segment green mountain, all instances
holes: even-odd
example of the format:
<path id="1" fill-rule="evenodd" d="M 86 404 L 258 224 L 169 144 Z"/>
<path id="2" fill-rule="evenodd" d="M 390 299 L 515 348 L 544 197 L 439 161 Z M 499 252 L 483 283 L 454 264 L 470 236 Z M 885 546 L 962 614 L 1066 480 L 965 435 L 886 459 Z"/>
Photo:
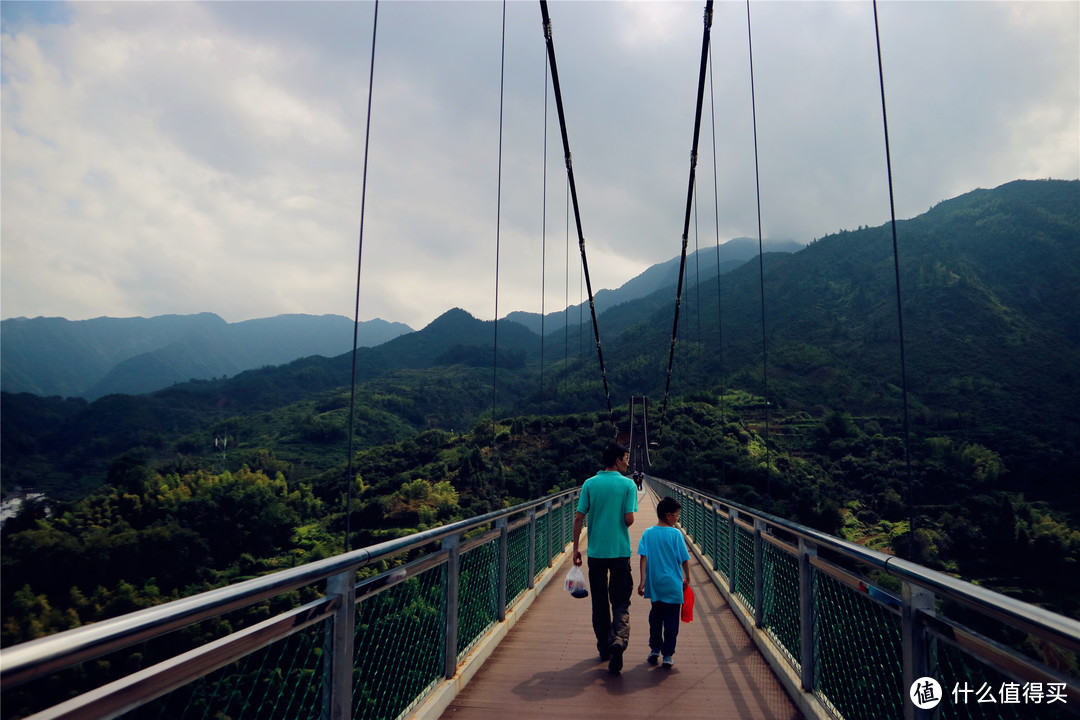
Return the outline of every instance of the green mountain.
<path id="1" fill-rule="evenodd" d="M 992 190 L 978 190 L 941 203 L 921 216 L 897 223 L 909 409 L 912 427 L 920 432 L 946 433 L 994 443 L 1021 459 L 1032 441 L 1062 448 L 1078 438 L 1080 306 L 1073 296 L 1080 282 L 1080 184 L 1076 181 L 1017 181 Z M 675 396 L 732 386 L 767 398 L 772 407 L 819 416 L 831 410 L 896 418 L 901 416 L 899 333 L 891 226 L 828 235 L 796 253 L 772 253 L 707 281 L 685 290 L 671 388 Z M 569 330 L 584 339 L 572 349 L 548 336 L 540 375 L 541 338 L 515 322 L 498 322 L 498 363 L 493 360 L 496 327 L 455 308 L 421 330 L 357 352 L 357 381 L 365 384 L 360 403 L 381 402 L 380 382 L 410 398 L 406 424 L 415 433 L 434 427 L 466 427 L 495 405 L 498 416 L 535 412 L 561 413 L 606 407 L 590 327 Z M 272 411 L 349 384 L 351 355 L 329 358 L 312 357 L 281 366 L 246 371 L 228 379 L 187 383 L 144 396 L 105 397 L 78 410 L 71 403 L 34 410 L 31 397 L 3 402 L 4 486 L 32 481 L 33 473 L 20 471 L 28 455 L 37 459 L 30 467 L 60 467 L 101 477 L 110 459 L 135 446 L 166 454 L 177 436 L 206 431 L 225 419 Z M 647 395 L 659 409 L 666 386 L 675 291 L 671 285 L 603 312 L 598 319 L 612 404 L 620 411 L 629 395 Z M 474 397 L 446 420 L 441 409 L 425 408 L 424 388 L 462 383 L 467 372 Z M 44 431 L 43 416 L 67 420 Z"/>
<path id="2" fill-rule="evenodd" d="M 892 225 L 829 235 L 794 253 L 771 253 L 685 290 L 670 385 L 667 374 L 675 302 L 673 284 L 609 308 L 598 317 L 606 373 L 601 377 L 591 328 L 566 328 L 574 343 L 537 335 L 518 323 L 480 321 L 455 308 L 423 329 L 356 352 L 353 394 L 353 354 L 308 357 L 223 378 L 188 382 L 143 395 L 110 394 L 95 401 L 5 393 L 0 400 L 0 468 L 5 494 L 17 484 L 49 495 L 4 524 L 0 568 L 1 641 L 8 644 L 343 550 L 347 523 L 355 547 L 577 484 L 596 469 L 599 451 L 615 431 L 643 433 L 644 417 L 627 418 L 627 397 L 647 395 L 651 472 L 1076 616 L 1080 615 L 1080 478 L 1077 370 L 1080 360 L 1080 181 L 1025 181 L 964 194 L 896 226 L 910 432 L 905 434 Z M 242 512 L 245 523 L 221 522 Z M 608 416 L 605 380 L 614 412 Z"/>

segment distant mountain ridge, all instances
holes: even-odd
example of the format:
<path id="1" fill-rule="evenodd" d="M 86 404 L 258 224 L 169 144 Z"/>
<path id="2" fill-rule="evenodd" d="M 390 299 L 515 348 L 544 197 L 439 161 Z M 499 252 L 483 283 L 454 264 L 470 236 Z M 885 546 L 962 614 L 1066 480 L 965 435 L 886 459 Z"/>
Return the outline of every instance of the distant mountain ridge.
<path id="1" fill-rule="evenodd" d="M 148 318 L 98 318 L 74 322 L 61 318 L 17 318 L 0 321 L 0 386 L 4 392 L 77 397 L 93 400 L 114 393 L 137 394 L 157 391 L 178 382 L 234 375 L 245 370 L 280 364 L 311 355 L 334 356 L 349 351 L 353 333 L 353 321 L 343 316 L 290 314 L 231 323 L 212 313 L 188 315 L 165 315 Z M 376 346 L 413 330 L 406 325 L 377 319 L 360 323 L 357 342 L 360 347 Z"/>
<path id="2" fill-rule="evenodd" d="M 230 323 L 212 312 L 189 315 L 165 315 L 148 318 L 98 318 L 75 322 L 60 318 L 17 318 L 0 321 L 0 387 L 4 392 L 95 399 L 111 394 L 145 394 L 182 382 L 232 376 L 243 371 L 271 365 L 280 365 L 311 355 L 332 357 L 349 351 L 353 321 L 342 316 L 294 314 Z M 653 266 L 616 289 L 600 289 L 595 295 L 597 313 L 646 297 L 677 282 L 680 257 Z M 686 268 L 688 283 L 698 271 L 705 277 L 716 274 L 718 258 L 722 274 L 738 267 L 758 254 L 758 240 L 736 237 L 719 246 L 688 254 Z M 407 325 L 377 319 L 360 323 L 358 347 L 375 347 L 414 331 Z M 418 367 L 437 360 L 425 350 L 448 318 L 442 317 L 433 322 L 426 336 L 389 347 L 386 351 L 404 355 L 407 366 Z M 482 352 L 483 342 L 465 332 L 448 350 L 443 346 L 444 359 Z M 547 314 L 544 332 L 551 334 L 569 322 L 575 326 L 582 305 Z M 541 333 L 541 315 L 521 311 L 509 313 L 503 320 L 516 323 L 537 334 Z M 790 240 L 768 240 L 763 243 L 766 252 L 796 252 L 805 246 Z M 505 348 L 515 343 L 505 328 L 502 340 Z M 465 312 L 455 309 L 445 313 L 452 319 Z"/>
<path id="3" fill-rule="evenodd" d="M 687 286 L 697 284 L 695 278 L 716 277 L 719 262 L 719 273 L 723 274 L 739 267 L 759 255 L 759 241 L 751 238 L 738 237 L 716 246 L 688 253 L 685 268 Z M 675 257 L 668 261 L 654 265 L 616 289 L 601 289 L 594 294 L 594 305 L 598 314 L 623 304 L 646 297 L 677 284 L 680 261 L 680 257 Z M 539 313 L 516 311 L 508 314 L 505 319 L 519 323 L 536 333 L 552 334 L 565 326 L 567 319 L 572 324 L 578 324 L 579 313 L 588 311 L 588 301 L 561 310 L 544 314 L 543 319 Z M 806 246 L 793 240 L 770 239 L 762 241 L 760 248 L 767 252 L 795 253 Z"/>

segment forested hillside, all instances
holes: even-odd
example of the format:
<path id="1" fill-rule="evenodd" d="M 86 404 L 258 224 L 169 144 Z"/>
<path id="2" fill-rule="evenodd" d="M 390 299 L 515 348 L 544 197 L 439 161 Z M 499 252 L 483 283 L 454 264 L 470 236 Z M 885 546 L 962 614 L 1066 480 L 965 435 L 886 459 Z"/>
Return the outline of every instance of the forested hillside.
<path id="1" fill-rule="evenodd" d="M 887 225 L 831 235 L 794 254 L 771 254 L 709 281 L 685 294 L 669 398 L 665 398 L 674 288 L 617 306 L 598 318 L 614 415 L 609 417 L 590 327 L 543 339 L 516 323 L 500 322 L 495 355 L 492 324 L 452 310 L 421 331 L 357 353 L 353 477 L 347 479 L 351 357 L 313 358 L 141 396 L 113 395 L 94 402 L 5 394 L 0 405 L 4 487 L 20 484 L 48 494 L 2 528 L 3 643 L 7 644 L 343 550 L 347 514 L 356 546 L 574 485 L 598 469 L 600 448 L 618 430 L 628 431 L 627 397 L 648 395 L 652 473 L 763 509 L 1080 617 L 1080 494 L 1078 488 L 1080 325 L 1080 182 L 1019 182 L 948 201 L 898 226 L 910 424 L 904 433 L 891 229 Z"/>

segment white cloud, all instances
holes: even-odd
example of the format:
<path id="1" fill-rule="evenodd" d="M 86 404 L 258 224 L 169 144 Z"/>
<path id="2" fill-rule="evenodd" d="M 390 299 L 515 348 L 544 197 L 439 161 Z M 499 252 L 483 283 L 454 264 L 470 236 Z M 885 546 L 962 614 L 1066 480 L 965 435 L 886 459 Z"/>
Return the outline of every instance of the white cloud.
<path id="1" fill-rule="evenodd" d="M 4 4 L 0 166 L 2 315 L 62 315 L 70 318 L 214 311 L 233 321 L 288 312 L 353 314 L 373 9 L 369 2 L 120 3 Z M 542 223 L 546 220 L 546 310 L 580 299 L 577 236 L 572 219 L 567 253 L 566 185 L 554 99 L 547 101 L 547 209 L 544 208 L 544 49 L 539 8 L 533 3 L 507 4 L 501 199 L 498 186 L 501 4 L 485 2 L 411 2 L 380 4 L 364 234 L 361 315 L 423 325 L 452 306 L 489 318 L 494 311 L 496 241 L 499 245 L 499 312 L 540 309 Z M 952 195 L 1022 177 L 1080 176 L 1080 6 L 1075 3 L 879 3 L 898 215 L 907 218 Z M 583 227 L 594 289 L 618 286 L 650 265 L 678 255 L 683 222 L 702 26 L 700 3 L 577 2 L 550 5 Z M 887 221 L 888 205 L 872 10 L 865 3 L 753 3 L 752 7 L 763 234 L 806 241 L 831 231 Z M 717 3 L 713 27 L 712 97 L 706 93 L 698 167 L 698 223 L 701 244 L 757 232 L 745 3 Z"/>

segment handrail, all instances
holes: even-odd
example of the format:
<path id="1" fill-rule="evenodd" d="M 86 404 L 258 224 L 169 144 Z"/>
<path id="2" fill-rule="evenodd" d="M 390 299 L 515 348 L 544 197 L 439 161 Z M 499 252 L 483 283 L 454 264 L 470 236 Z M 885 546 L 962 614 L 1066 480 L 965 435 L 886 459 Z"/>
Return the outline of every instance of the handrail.
<path id="1" fill-rule="evenodd" d="M 342 573 L 353 571 L 384 558 L 454 536 L 500 519 L 541 508 L 550 502 L 559 503 L 576 493 L 577 489 L 567 491 L 437 528 L 431 529 L 268 575 L 259 577 L 17 645 L 0 651 L 0 690 L 4 690 L 172 631 L 323 580 Z"/>
<path id="2" fill-rule="evenodd" d="M 1074 713 L 1080 701 L 1080 678 L 965 626 L 965 622 L 946 617 L 951 607 L 938 602 L 947 599 L 1007 628 L 1014 628 L 1067 652 L 1080 652 L 1080 622 L 902 559 L 861 546 L 738 503 L 653 476 L 646 477 L 655 490 L 684 500 L 683 529 L 701 558 L 712 556 L 713 580 L 789 692 L 807 714 L 844 717 L 853 720 L 901 714 L 907 720 L 929 720 L 931 713 L 905 694 L 928 676 L 954 680 L 953 694 L 960 692 L 959 683 L 978 667 L 991 668 L 1013 683 L 1024 681 L 1037 685 L 1040 698 L 1043 684 L 1054 688 L 1055 698 Z M 876 682 L 883 705 L 869 708 L 849 691 L 857 679 L 836 675 L 837 652 L 863 656 L 877 654 L 873 665 L 888 672 Z M 821 551 L 897 578 L 902 583 L 902 598 L 871 586 L 856 574 L 818 555 Z M 845 599 L 838 630 L 826 615 L 837 621 L 837 591 L 821 585 L 814 573 L 828 577 L 871 602 L 853 618 L 845 615 L 855 608 Z M 958 650 L 964 659 L 944 660 L 938 639 Z M 859 639 L 850 648 L 846 641 L 854 632 Z M 766 548 L 774 548 L 772 559 L 766 559 Z"/>
<path id="3" fill-rule="evenodd" d="M 1080 622 L 1045 609 L 1004 595 L 894 556 L 871 549 L 732 501 L 715 497 L 695 489 L 665 480 L 660 481 L 685 494 L 704 498 L 713 503 L 737 509 L 741 515 L 748 515 L 829 550 L 858 561 L 931 591 L 938 595 L 993 614 L 1011 622 L 1016 622 L 1041 635 L 1050 635 L 1070 649 L 1080 652 Z"/>

